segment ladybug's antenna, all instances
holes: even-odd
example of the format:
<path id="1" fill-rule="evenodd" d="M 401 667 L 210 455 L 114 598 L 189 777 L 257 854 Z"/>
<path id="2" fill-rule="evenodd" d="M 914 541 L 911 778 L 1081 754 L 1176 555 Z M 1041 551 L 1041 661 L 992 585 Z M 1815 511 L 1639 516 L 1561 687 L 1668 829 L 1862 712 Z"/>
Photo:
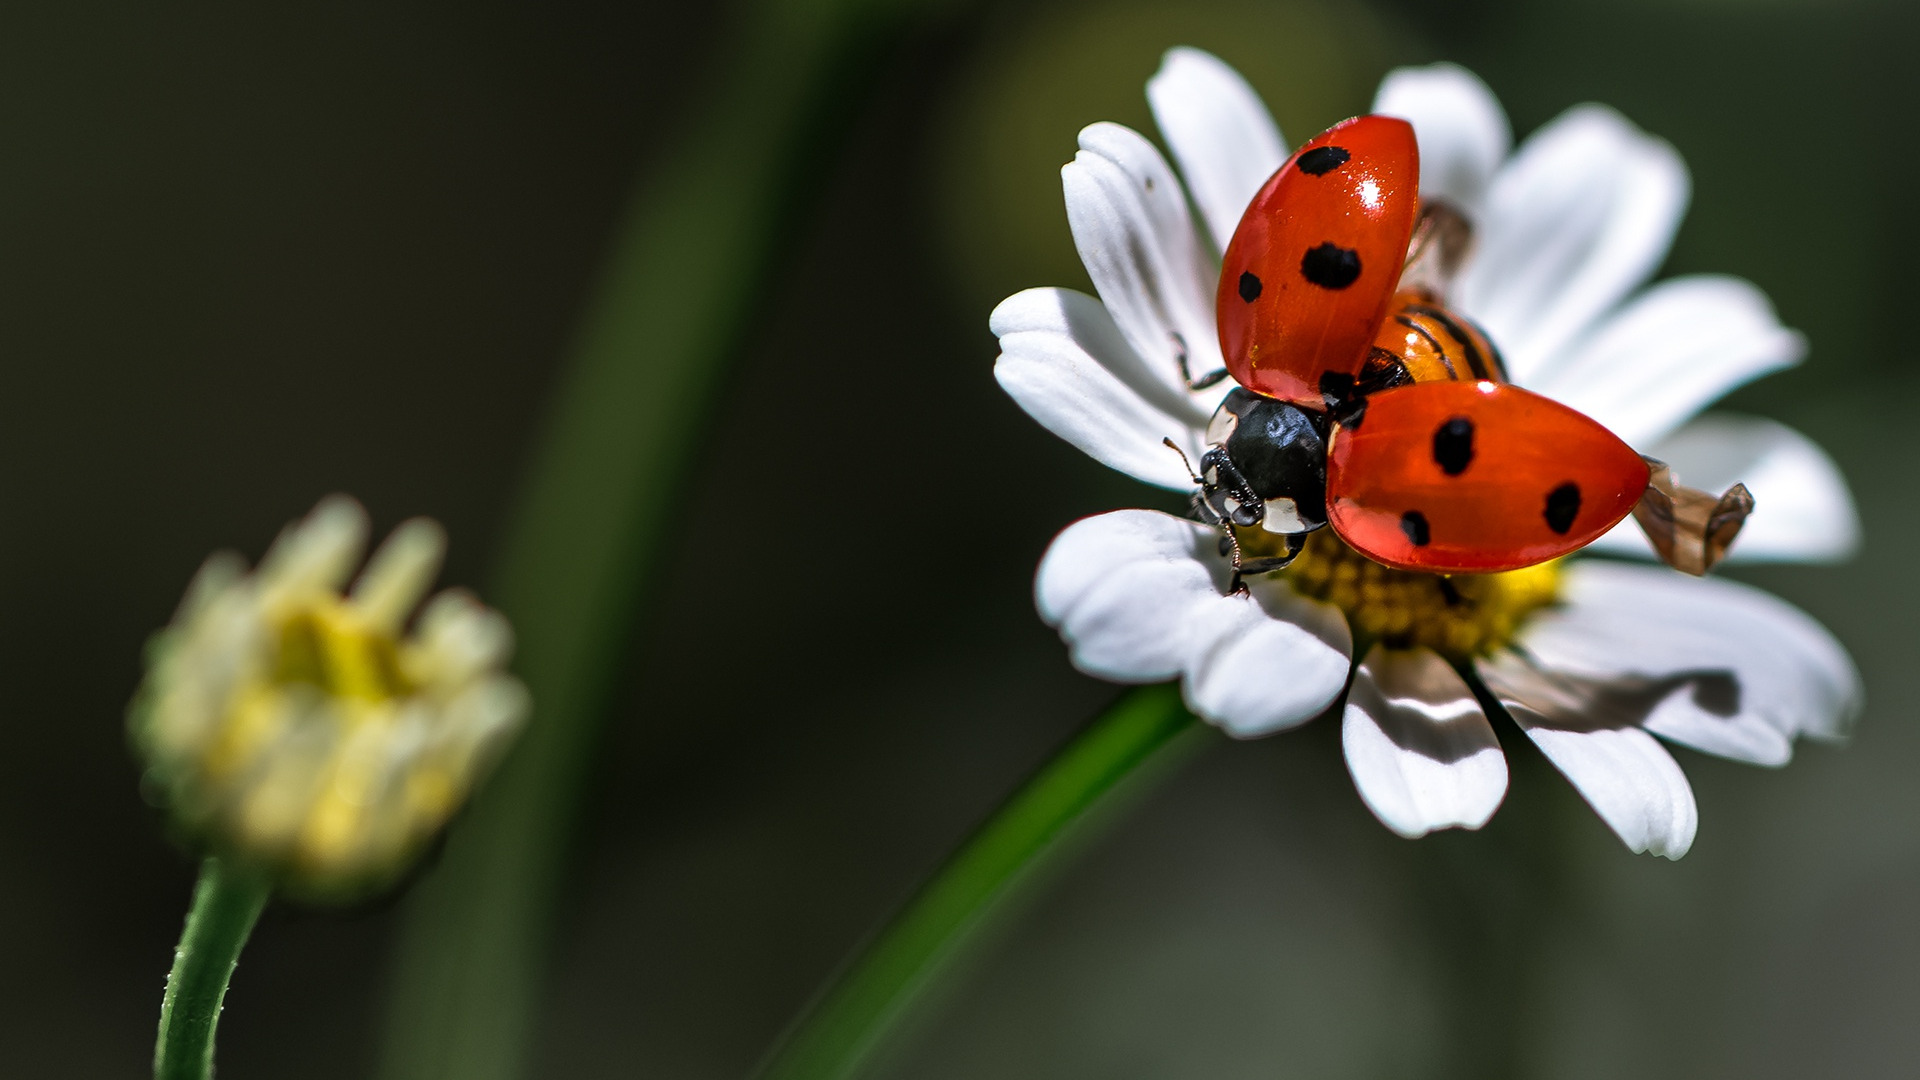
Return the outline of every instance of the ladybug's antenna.
<path id="1" fill-rule="evenodd" d="M 1207 485 L 1194 470 L 1190 460 L 1181 448 L 1169 437 L 1163 437 L 1163 444 L 1180 456 L 1184 466 L 1194 484 L 1203 488 Z"/>

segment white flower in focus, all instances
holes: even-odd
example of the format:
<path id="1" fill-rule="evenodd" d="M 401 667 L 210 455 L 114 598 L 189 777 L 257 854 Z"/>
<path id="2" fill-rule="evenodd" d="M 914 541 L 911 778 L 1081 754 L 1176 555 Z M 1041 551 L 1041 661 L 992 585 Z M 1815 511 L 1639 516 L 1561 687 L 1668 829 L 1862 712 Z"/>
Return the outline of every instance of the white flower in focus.
<path id="1" fill-rule="evenodd" d="M 364 511 L 350 499 L 333 496 L 281 533 L 257 570 L 249 574 L 237 555 L 216 554 L 199 571 L 174 620 L 149 646 L 148 672 L 130 713 L 132 736 L 148 767 L 148 780 L 182 827 L 216 851 L 272 870 L 284 890 L 322 900 L 351 899 L 377 889 L 399 875 L 459 807 L 526 718 L 529 700 L 521 683 L 503 670 L 513 644 L 506 621 L 462 591 L 446 590 L 426 602 L 409 634 L 405 626 L 438 572 L 446 540 L 438 525 L 421 518 L 403 524 L 382 544 L 343 595 L 364 554 L 368 527 Z"/>
<path id="2" fill-rule="evenodd" d="M 1698 818 L 1689 783 L 1660 739 L 1760 765 L 1785 764 L 1795 737 L 1839 738 L 1860 707 L 1859 677 L 1843 649 L 1805 613 L 1752 587 L 1645 566 L 1591 561 L 1449 580 L 1386 569 L 1355 555 L 1322 529 L 1291 569 L 1249 580 L 1247 594 L 1228 594 L 1229 567 L 1214 529 L 1155 511 L 1125 510 L 1078 521 L 1053 542 L 1037 573 L 1037 606 L 1065 639 L 1080 670 L 1123 683 L 1179 678 L 1193 711 L 1238 737 L 1265 735 L 1311 719 L 1343 696 L 1346 759 L 1363 800 L 1400 835 L 1485 824 L 1504 796 L 1508 770 L 1492 728 L 1460 669 L 1471 671 L 1631 849 L 1679 858 L 1692 843 Z M 1411 120 L 1420 143 L 1422 199 L 1449 202 L 1473 225 L 1476 241 L 1448 302 L 1481 325 L 1501 350 L 1514 382 L 1581 410 L 1700 489 L 1745 482 L 1757 504 L 1730 558 L 1829 562 L 1851 553 L 1859 532 L 1850 494 L 1832 461 L 1804 436 L 1772 421 L 1698 412 L 1734 387 L 1800 361 L 1805 345 L 1750 282 L 1701 274 L 1642 286 L 1664 257 L 1688 199 L 1688 174 L 1674 150 L 1601 105 L 1576 106 L 1510 153 L 1509 122 L 1486 86 L 1464 69 L 1445 64 L 1390 73 L 1373 110 Z M 1147 87 L 1152 110 L 1181 176 L 1141 134 L 1108 122 L 1087 127 L 1063 178 L 1070 227 L 1100 298 L 1065 289 L 1027 289 L 994 310 L 998 382 L 1035 419 L 1103 463 L 1159 487 L 1191 493 L 1194 482 L 1166 438 L 1198 461 L 1207 422 L 1233 383 L 1189 389 L 1222 365 L 1214 316 L 1218 260 L 1251 197 L 1288 156 L 1285 143 L 1262 103 L 1238 74 L 1208 53 L 1175 48 Z M 1615 554 L 1649 556 L 1649 545 L 1630 519 L 1595 545 Z"/>

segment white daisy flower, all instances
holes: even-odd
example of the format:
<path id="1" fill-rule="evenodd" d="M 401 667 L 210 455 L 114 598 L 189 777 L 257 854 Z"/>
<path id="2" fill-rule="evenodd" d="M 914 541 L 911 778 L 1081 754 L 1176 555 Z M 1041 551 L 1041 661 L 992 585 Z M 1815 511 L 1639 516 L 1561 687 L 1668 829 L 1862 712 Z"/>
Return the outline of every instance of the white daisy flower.
<path id="1" fill-rule="evenodd" d="M 1310 720 L 1344 697 L 1345 756 L 1363 801 L 1402 836 L 1485 824 L 1504 796 L 1508 770 L 1493 729 L 1462 671 L 1478 679 L 1632 850 L 1679 858 L 1693 842 L 1698 814 L 1688 781 L 1661 740 L 1760 765 L 1785 764 L 1795 737 L 1840 738 L 1860 708 L 1861 688 L 1850 657 L 1819 624 L 1787 603 L 1743 584 L 1687 577 L 1663 567 L 1591 560 L 1451 579 L 1388 569 L 1363 559 L 1322 529 L 1292 566 L 1233 592 L 1217 529 L 1154 511 L 1124 510 L 1079 521 L 1056 538 L 1040 565 L 1035 591 L 1042 618 L 1059 629 L 1078 669 L 1122 683 L 1180 679 L 1189 708 L 1236 737 L 1262 736 Z M 1511 151 L 1510 124 L 1488 88 L 1467 70 L 1444 64 L 1395 71 L 1381 84 L 1373 111 L 1411 120 L 1420 144 L 1422 198 L 1450 203 L 1473 226 L 1476 240 L 1448 301 L 1482 326 L 1501 349 L 1513 381 L 1588 414 L 1692 484 L 1715 490 L 1743 480 L 1757 504 L 1730 558 L 1830 562 L 1851 553 L 1859 533 L 1852 500 L 1835 464 L 1805 436 L 1775 422 L 1699 411 L 1740 384 L 1799 362 L 1806 347 L 1752 283 L 1720 275 L 1683 276 L 1641 288 L 1663 259 L 1688 200 L 1688 173 L 1674 149 L 1601 105 L 1576 106 Z M 1287 157 L 1286 143 L 1260 100 L 1239 74 L 1211 54 L 1173 49 L 1146 92 L 1179 175 L 1144 136 L 1111 122 L 1086 127 L 1063 177 L 1069 223 L 1099 299 L 1067 289 L 1030 289 L 1006 299 L 990 317 L 1001 346 L 995 377 L 1028 414 L 1096 459 L 1154 486 L 1191 493 L 1193 479 L 1166 439 L 1198 461 L 1208 423 L 1232 382 L 1192 390 L 1223 367 L 1214 318 L 1219 259 L 1252 196 Z M 1629 521 L 1595 545 L 1616 555 L 1649 556 L 1648 541 Z"/>

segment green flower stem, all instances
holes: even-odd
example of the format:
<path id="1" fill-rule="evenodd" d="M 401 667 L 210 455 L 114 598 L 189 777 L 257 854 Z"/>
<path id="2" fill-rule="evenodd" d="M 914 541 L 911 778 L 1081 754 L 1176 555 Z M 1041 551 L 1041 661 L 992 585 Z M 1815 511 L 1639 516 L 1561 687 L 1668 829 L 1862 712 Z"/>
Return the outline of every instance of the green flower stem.
<path id="1" fill-rule="evenodd" d="M 215 1032 L 225 993 L 239 956 L 267 900 L 270 888 L 265 879 L 215 858 L 204 860 L 191 905 L 166 986 L 154 1061 L 155 1080 L 206 1080 L 213 1075 Z"/>
<path id="2" fill-rule="evenodd" d="M 516 668 L 531 690 L 536 709 L 526 734 L 450 836 L 439 864 L 422 879 L 402 914 L 379 1077 L 385 1080 L 515 1080 L 523 1074 L 540 1001 L 551 918 L 581 788 L 596 744 L 601 716 L 661 536 L 672 522 L 710 401 L 752 321 L 803 208 L 809 205 L 863 85 L 883 68 L 879 56 L 915 12 L 941 0 L 745 0 L 733 14 L 732 38 L 709 82 L 687 89 L 686 131 L 657 160 L 628 210 L 527 478 L 488 598 L 512 618 L 519 644 Z"/>
<path id="3" fill-rule="evenodd" d="M 1177 737 L 1200 727 L 1183 706 L 1175 686 L 1165 685 L 1134 690 L 1071 742 L 995 812 L 853 961 L 783 1038 L 759 1071 L 759 1080 L 839 1080 L 850 1077 L 946 961 L 1022 874 L 1056 850 L 1063 833 L 1150 761 L 1167 759 L 1169 748 L 1188 742 Z"/>

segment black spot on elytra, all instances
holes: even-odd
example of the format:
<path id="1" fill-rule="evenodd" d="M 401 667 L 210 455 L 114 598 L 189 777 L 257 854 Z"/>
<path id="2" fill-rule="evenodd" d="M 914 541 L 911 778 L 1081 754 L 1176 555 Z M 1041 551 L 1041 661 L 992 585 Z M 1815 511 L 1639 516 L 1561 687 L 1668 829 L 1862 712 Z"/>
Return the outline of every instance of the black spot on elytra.
<path id="1" fill-rule="evenodd" d="M 1304 255 L 1301 264 L 1301 272 L 1310 283 L 1331 290 L 1339 290 L 1351 286 L 1361 273 L 1361 263 L 1357 251 L 1326 242 L 1310 249 Z"/>
<path id="2" fill-rule="evenodd" d="M 1243 301 L 1250 303 L 1256 300 L 1262 294 L 1262 283 L 1256 275 L 1249 271 L 1241 274 L 1238 283 L 1238 291 Z"/>
<path id="3" fill-rule="evenodd" d="M 1322 146 L 1302 153 L 1296 163 L 1300 171 L 1312 176 L 1321 176 L 1345 164 L 1350 158 L 1349 152 L 1340 146 Z"/>
<path id="4" fill-rule="evenodd" d="M 1442 424 L 1435 432 L 1432 442 L 1432 451 L 1434 460 L 1447 476 L 1458 476 L 1467 469 L 1473 458 L 1473 444 L 1474 428 L 1472 423 L 1467 417 L 1453 417 Z"/>
<path id="5" fill-rule="evenodd" d="M 1322 373 L 1318 381 L 1318 388 L 1328 409 L 1335 410 L 1354 397 L 1355 383 L 1354 376 L 1342 372 L 1328 371 Z"/>
<path id="6" fill-rule="evenodd" d="M 1427 546 L 1430 539 L 1429 525 L 1423 514 L 1417 511 L 1406 511 L 1401 518 L 1400 525 L 1403 532 L 1414 546 L 1419 547 Z"/>
<path id="7" fill-rule="evenodd" d="M 1544 517 L 1549 528 L 1557 534 L 1564 535 L 1570 530 L 1581 506 L 1581 491 L 1575 482 L 1566 482 L 1552 490 L 1546 498 Z"/>

